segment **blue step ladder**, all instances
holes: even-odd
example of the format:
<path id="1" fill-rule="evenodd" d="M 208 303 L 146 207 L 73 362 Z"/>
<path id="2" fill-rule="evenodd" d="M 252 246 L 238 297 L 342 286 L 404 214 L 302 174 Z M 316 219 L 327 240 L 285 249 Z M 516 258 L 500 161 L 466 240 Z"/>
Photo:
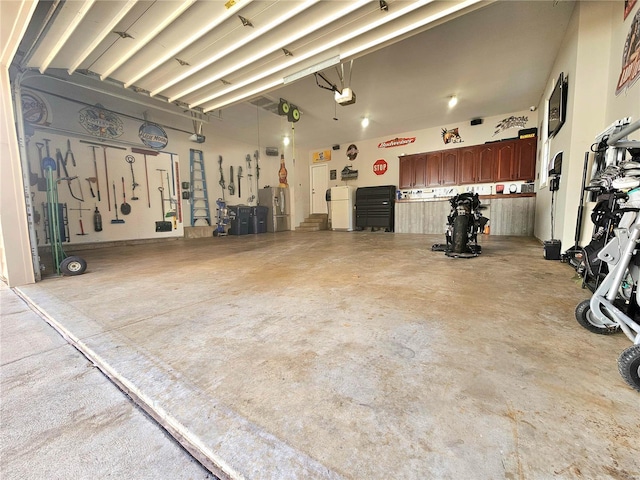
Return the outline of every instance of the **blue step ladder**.
<path id="1" fill-rule="evenodd" d="M 190 188 L 191 210 L 191 226 L 197 226 L 199 221 L 204 221 L 211 227 L 211 218 L 205 172 L 203 153 L 201 150 L 190 149 Z"/>

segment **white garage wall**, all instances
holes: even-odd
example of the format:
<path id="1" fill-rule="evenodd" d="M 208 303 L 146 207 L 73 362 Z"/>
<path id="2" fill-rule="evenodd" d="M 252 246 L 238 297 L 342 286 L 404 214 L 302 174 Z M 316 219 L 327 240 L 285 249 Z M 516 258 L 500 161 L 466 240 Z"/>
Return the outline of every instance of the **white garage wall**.
<path id="1" fill-rule="evenodd" d="M 563 172 L 557 197 L 555 237 L 561 239 L 563 251 L 573 246 L 584 162 L 584 152 L 588 151 L 596 136 L 614 121 L 623 117 L 631 116 L 635 119 L 640 118 L 640 82 L 616 98 L 615 91 L 621 68 L 622 51 L 632 18 L 639 6 L 623 22 L 623 2 L 579 2 L 576 8 L 548 81 L 545 93 L 539 104 L 539 111 L 544 112 L 546 102 L 553 88 L 553 83 L 562 71 L 569 76 L 569 93 L 567 113 L 567 121 L 557 136 L 550 140 L 550 159 L 556 152 L 563 151 Z M 538 189 L 536 204 L 536 217 L 535 236 L 542 240 L 550 239 L 551 192 L 544 186 Z M 593 204 L 586 204 L 580 244 L 587 243 L 592 231 L 589 215 Z M 538 169 L 544 168 L 539 160 Z M 640 138 L 637 132 L 632 138 Z"/>

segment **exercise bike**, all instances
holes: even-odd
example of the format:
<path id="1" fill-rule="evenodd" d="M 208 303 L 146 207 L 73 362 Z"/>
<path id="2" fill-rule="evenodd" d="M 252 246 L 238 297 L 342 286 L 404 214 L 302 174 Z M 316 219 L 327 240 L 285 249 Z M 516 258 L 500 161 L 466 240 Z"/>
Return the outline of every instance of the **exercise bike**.
<path id="1" fill-rule="evenodd" d="M 482 247 L 477 242 L 477 237 L 478 233 L 482 232 L 489 219 L 483 216 L 480 211 L 485 207 L 480 205 L 479 195 L 477 193 L 465 192 L 450 198 L 451 212 L 447 217 L 447 222 L 445 234 L 446 244 L 436 244 L 432 246 L 432 251 L 444 251 L 447 256 L 455 258 L 469 258 L 478 256 L 482 251 Z"/>
<path id="2" fill-rule="evenodd" d="M 579 324 L 591 332 L 601 334 L 611 334 L 621 330 L 634 344 L 622 352 L 618 359 L 619 374 L 633 388 L 640 391 L 640 292 L 638 288 L 640 281 L 640 174 L 640 163 L 633 161 L 618 164 L 618 176 L 611 180 L 611 187 L 618 192 L 618 211 L 623 214 L 618 224 L 614 229 L 613 236 L 598 253 L 597 257 L 608 265 L 608 273 L 596 289 L 591 299 L 582 302 L 576 307 L 575 315 Z M 605 142 L 612 148 L 629 148 L 640 142 L 636 141 L 615 143 L 622 137 L 640 127 L 640 121 L 617 133 Z"/>

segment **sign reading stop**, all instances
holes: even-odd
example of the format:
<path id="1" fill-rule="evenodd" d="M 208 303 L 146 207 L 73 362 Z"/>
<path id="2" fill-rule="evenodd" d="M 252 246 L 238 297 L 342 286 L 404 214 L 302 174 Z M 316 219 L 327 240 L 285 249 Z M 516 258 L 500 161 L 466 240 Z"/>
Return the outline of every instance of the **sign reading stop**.
<path id="1" fill-rule="evenodd" d="M 387 170 L 388 166 L 387 162 L 383 159 L 379 159 L 374 162 L 373 166 L 373 170 L 376 175 L 383 175 Z"/>

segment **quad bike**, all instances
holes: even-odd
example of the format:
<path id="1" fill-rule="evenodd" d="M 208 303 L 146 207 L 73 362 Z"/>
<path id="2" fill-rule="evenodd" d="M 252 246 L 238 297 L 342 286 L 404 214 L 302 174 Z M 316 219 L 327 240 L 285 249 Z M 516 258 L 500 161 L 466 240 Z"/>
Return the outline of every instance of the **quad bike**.
<path id="1" fill-rule="evenodd" d="M 613 236 L 597 254 L 598 259 L 607 264 L 608 273 L 595 290 L 591 299 L 585 300 L 578 305 L 575 312 L 576 319 L 581 326 L 594 333 L 601 334 L 611 334 L 622 330 L 633 344 L 622 352 L 618 359 L 619 374 L 633 388 L 640 391 L 640 292 L 638 288 L 640 281 L 640 253 L 639 249 L 640 233 L 640 162 L 623 160 L 619 165 L 610 166 L 605 169 L 610 177 L 611 190 L 616 191 L 617 210 L 622 216 L 613 230 Z M 615 140 L 622 137 L 617 135 L 605 141 L 610 148 L 624 149 Z M 635 122 L 630 129 L 623 129 L 620 134 L 640 128 L 640 122 Z M 624 148 L 634 144 L 640 145 L 638 141 L 623 141 Z M 633 158 L 637 158 L 633 151 Z"/>
<path id="2" fill-rule="evenodd" d="M 447 256 L 457 258 L 469 258 L 477 256 L 481 253 L 481 247 L 477 242 L 477 237 L 478 233 L 482 232 L 489 219 L 481 215 L 482 207 L 477 193 L 466 192 L 450 198 L 451 212 L 447 217 L 447 222 L 445 234 L 446 240 L 446 244 L 436 244 L 432 246 L 432 251 L 444 251 Z"/>

